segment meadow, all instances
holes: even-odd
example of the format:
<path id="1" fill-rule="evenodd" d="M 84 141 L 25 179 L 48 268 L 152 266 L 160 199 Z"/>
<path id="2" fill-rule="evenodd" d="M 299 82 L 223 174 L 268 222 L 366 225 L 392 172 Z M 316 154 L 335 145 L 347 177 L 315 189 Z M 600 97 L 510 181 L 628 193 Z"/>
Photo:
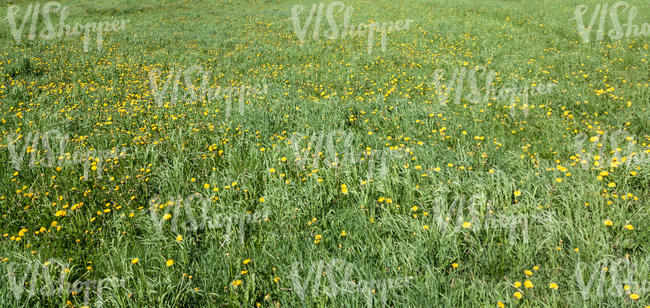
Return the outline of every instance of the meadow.
<path id="1" fill-rule="evenodd" d="M 424 0 L 323 2 L 266 0 L 217 1 L 115 0 L 40 2 L 6 0 L 0 8 L 0 246 L 0 307 L 650 307 L 650 67 L 649 62 L 650 8 L 647 1 L 541 0 Z"/>

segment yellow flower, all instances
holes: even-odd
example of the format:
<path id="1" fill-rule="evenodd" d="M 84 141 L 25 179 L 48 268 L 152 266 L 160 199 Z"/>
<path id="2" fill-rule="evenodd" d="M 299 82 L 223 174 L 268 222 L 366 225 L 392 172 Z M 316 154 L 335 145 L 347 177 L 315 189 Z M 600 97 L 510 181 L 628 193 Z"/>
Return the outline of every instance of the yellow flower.
<path id="1" fill-rule="evenodd" d="M 554 290 L 557 290 L 558 289 L 558 285 L 555 283 L 550 283 L 549 285 L 549 289 L 550 288 Z"/>
<path id="2" fill-rule="evenodd" d="M 164 220 L 167 220 L 171 218 L 173 216 L 170 214 L 165 214 L 163 217 Z"/>
<path id="3" fill-rule="evenodd" d="M 504 308 L 505 306 L 502 302 L 498 301 L 497 304 L 498 307 L 500 308 Z"/>
<path id="4" fill-rule="evenodd" d="M 612 182 L 610 182 L 607 186 L 611 188 L 612 187 L 616 187 L 616 183 Z"/>
<path id="5" fill-rule="evenodd" d="M 347 234 L 345 230 L 343 230 L 340 235 L 341 236 L 346 236 Z"/>
<path id="6" fill-rule="evenodd" d="M 533 288 L 533 284 L 530 280 L 526 280 L 524 283 L 524 286 L 527 288 Z"/>
<path id="7" fill-rule="evenodd" d="M 276 172 L 276 169 L 272 168 L 271 169 L 270 167 L 269 172 L 272 173 Z"/>
<path id="8" fill-rule="evenodd" d="M 531 276 L 534 274 L 529 270 L 526 270 L 524 273 L 526 274 L 524 275 Z"/>
<path id="9" fill-rule="evenodd" d="M 604 220 L 604 224 L 607 226 L 612 226 L 613 224 L 614 223 L 610 220 L 606 220 L 605 222 Z"/>
<path id="10" fill-rule="evenodd" d="M 626 228 L 628 230 L 632 230 L 635 228 L 630 224 L 628 224 L 623 227 Z"/>
<path id="11" fill-rule="evenodd" d="M 210 187 L 211 186 L 207 183 L 202 186 L 206 189 L 209 189 Z"/>
<path id="12" fill-rule="evenodd" d="M 176 238 L 177 243 L 178 242 L 181 242 L 183 240 L 183 236 L 182 235 L 178 235 Z"/>
<path id="13" fill-rule="evenodd" d="M 631 293 L 629 297 L 633 300 L 636 300 L 640 298 L 641 297 L 637 294 L 635 293 Z"/>
<path id="14" fill-rule="evenodd" d="M 249 264 L 251 260 L 249 259 L 245 259 L 243 262 L 244 265 L 248 264 L 248 262 Z"/>
<path id="15" fill-rule="evenodd" d="M 169 267 L 173 265 L 174 264 L 174 260 L 170 259 L 169 258 L 166 262 L 166 266 Z"/>
<path id="16" fill-rule="evenodd" d="M 242 281 L 238 279 L 239 280 L 236 280 L 232 282 L 233 286 L 238 286 L 242 284 Z"/>
<path id="17" fill-rule="evenodd" d="M 263 203 L 267 201 L 266 200 L 264 197 L 260 197 L 259 200 L 259 202 Z"/>
<path id="18" fill-rule="evenodd" d="M 458 264 L 456 263 L 452 263 L 452 266 L 454 269 L 458 267 Z"/>
<path id="19" fill-rule="evenodd" d="M 471 223 L 466 221 L 466 223 L 465 221 L 462 225 L 462 227 L 466 229 L 470 228 L 472 224 Z"/>
<path id="20" fill-rule="evenodd" d="M 139 259 L 137 258 L 133 258 L 131 261 L 132 264 L 137 264 L 139 261 Z"/>
<path id="21" fill-rule="evenodd" d="M 517 288 L 519 288 L 521 286 L 521 282 L 517 281 L 514 282 L 514 287 Z"/>
<path id="22" fill-rule="evenodd" d="M 519 292 L 515 292 L 514 295 L 515 298 L 520 299 L 522 298 L 522 294 Z"/>
<path id="23" fill-rule="evenodd" d="M 346 184 L 342 184 L 341 187 L 341 192 L 344 194 L 348 194 L 348 189 Z"/>
<path id="24" fill-rule="evenodd" d="M 515 197 L 519 197 L 522 193 L 520 190 L 516 190 L 515 192 L 514 190 L 514 195 Z"/>

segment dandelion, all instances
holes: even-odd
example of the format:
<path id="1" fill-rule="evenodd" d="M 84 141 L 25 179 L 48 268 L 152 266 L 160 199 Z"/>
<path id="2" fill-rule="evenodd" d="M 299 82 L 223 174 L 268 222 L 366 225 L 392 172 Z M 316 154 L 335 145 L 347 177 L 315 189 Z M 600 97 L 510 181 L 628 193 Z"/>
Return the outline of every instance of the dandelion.
<path id="1" fill-rule="evenodd" d="M 243 261 L 244 266 L 245 265 L 251 262 L 251 260 L 250 259 L 246 259 L 244 260 Z"/>
<path id="2" fill-rule="evenodd" d="M 181 235 L 177 235 L 176 240 L 177 242 L 181 242 L 183 240 L 183 236 Z"/>
<path id="3" fill-rule="evenodd" d="M 610 220 L 606 220 L 605 222 L 604 220 L 604 224 L 607 226 L 612 226 L 613 224 L 614 223 Z"/>
<path id="4" fill-rule="evenodd" d="M 139 262 L 139 258 L 133 258 L 131 261 L 132 264 L 137 264 Z"/>
<path id="5" fill-rule="evenodd" d="M 236 281 L 235 279 L 232 283 L 232 285 L 236 287 L 241 285 L 242 283 L 242 281 L 238 279 Z"/>
<path id="6" fill-rule="evenodd" d="M 632 230 L 635 228 L 630 224 L 628 224 L 623 227 L 628 230 Z"/>
<path id="7" fill-rule="evenodd" d="M 174 260 L 172 259 L 168 259 L 166 262 L 166 266 L 169 267 L 170 267 L 174 264 Z"/>
<path id="8" fill-rule="evenodd" d="M 515 192 L 514 190 L 514 195 L 515 197 L 519 197 L 522 193 L 520 190 L 516 190 Z"/>
<path id="9" fill-rule="evenodd" d="M 549 283 L 549 288 L 555 290 L 559 289 L 558 288 L 558 285 L 555 283 Z"/>
<path id="10" fill-rule="evenodd" d="M 341 187 L 341 192 L 344 194 L 348 194 L 348 189 L 346 184 L 342 184 Z"/>
<path id="11" fill-rule="evenodd" d="M 466 229 L 470 228 L 472 224 L 469 222 L 465 221 L 462 225 L 462 227 Z"/>
<path id="12" fill-rule="evenodd" d="M 633 293 L 629 295 L 630 299 L 635 300 L 637 300 L 641 297 L 638 294 L 634 293 Z"/>
<path id="13" fill-rule="evenodd" d="M 517 299 L 520 299 L 524 296 L 520 293 L 522 292 L 515 292 L 513 296 Z"/>
<path id="14" fill-rule="evenodd" d="M 533 288 L 534 285 L 533 284 L 530 280 L 526 280 L 524 283 L 524 286 L 527 288 Z"/>

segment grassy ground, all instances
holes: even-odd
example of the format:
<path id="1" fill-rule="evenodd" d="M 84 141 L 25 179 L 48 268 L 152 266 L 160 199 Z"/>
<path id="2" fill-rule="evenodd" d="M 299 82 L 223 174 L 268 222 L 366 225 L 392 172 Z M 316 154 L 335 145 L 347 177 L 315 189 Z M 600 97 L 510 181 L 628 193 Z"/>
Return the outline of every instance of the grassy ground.
<path id="1" fill-rule="evenodd" d="M 86 53 L 80 36 L 28 40 L 29 22 L 17 44 L 5 19 L 0 29 L 0 247 L 0 304 L 8 307 L 97 306 L 100 299 L 105 307 L 377 306 L 556 307 L 578 306 L 643 307 L 650 304 L 650 225 L 650 149 L 648 36 L 614 39 L 583 41 L 572 18 L 577 5 L 587 4 L 586 25 L 599 1 L 415 1 L 345 1 L 353 9 L 351 24 L 413 19 L 409 30 L 390 32 L 383 52 L 378 41 L 369 55 L 366 37 L 313 40 L 311 26 L 302 45 L 290 20 L 293 5 L 303 4 L 302 23 L 312 3 L 275 1 L 185 1 L 65 1 L 70 10 L 66 24 L 128 19 L 125 29 L 106 33 L 101 52 L 92 40 Z M 493 88 L 555 84 L 548 94 L 530 96 L 527 103 L 500 98 L 484 102 L 440 103 L 433 72 L 442 68 L 447 79 L 455 71 L 480 66 L 495 72 Z M 213 89 L 266 83 L 268 91 L 247 95 L 243 107 L 227 107 L 227 99 L 196 99 L 156 102 L 148 76 L 160 70 L 159 89 L 171 68 L 188 69 L 195 64 L 210 70 L 208 84 Z M 49 275 L 67 282 L 123 279 L 121 283 L 57 293 L 39 290 L 48 284 Z M 650 20 L 650 8 L 645 1 L 629 1 L 638 8 L 635 25 Z M 30 1 L 10 1 L 20 7 L 19 23 Z M 43 140 L 48 140 L 55 159 L 50 163 Z M 84 155 L 100 156 L 100 162 L 82 162 Z M 25 140 L 43 135 L 28 150 Z M 480 93 L 484 93 L 485 74 L 479 76 Z M 54 145 L 66 139 L 62 153 Z M 29 151 L 16 167 L 16 156 Z M 326 136 L 320 148 L 316 137 Z"/>

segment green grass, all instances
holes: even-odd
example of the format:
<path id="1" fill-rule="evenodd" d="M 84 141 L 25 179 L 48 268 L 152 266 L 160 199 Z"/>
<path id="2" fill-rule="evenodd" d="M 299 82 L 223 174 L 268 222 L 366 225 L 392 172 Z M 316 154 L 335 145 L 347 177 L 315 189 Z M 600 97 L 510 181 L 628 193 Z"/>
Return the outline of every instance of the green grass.
<path id="1" fill-rule="evenodd" d="M 412 307 L 495 307 L 499 301 L 509 307 L 644 307 L 650 304 L 650 234 L 647 223 L 650 216 L 650 73 L 648 61 L 648 36 L 613 40 L 583 42 L 572 19 L 577 5 L 587 4 L 586 23 L 599 1 L 452 1 L 344 1 L 354 9 L 351 24 L 413 19 L 410 29 L 389 33 L 385 53 L 377 41 L 368 55 L 366 37 L 313 41 L 310 27 L 302 46 L 289 20 L 293 5 L 302 4 L 307 14 L 312 2 L 258 1 L 71 1 L 67 24 L 128 19 L 126 30 L 106 33 L 102 51 L 97 51 L 94 36 L 86 53 L 81 37 L 28 40 L 29 22 L 18 45 L 4 19 L 0 29 L 0 221 L 0 307 L 84 306 L 84 293 L 14 297 L 14 291 L 47 284 L 41 265 L 33 276 L 27 265 L 52 259 L 68 264 L 67 282 L 123 278 L 125 285 L 103 288 L 104 307 L 231 307 L 271 306 L 342 307 L 379 306 Z M 248 95 L 241 115 L 236 107 L 226 116 L 226 100 L 168 102 L 158 106 L 149 84 L 149 72 L 196 66 L 210 70 L 209 83 L 213 89 L 267 83 L 269 92 Z M 434 88 L 434 70 L 443 69 L 447 78 L 455 69 L 479 66 L 495 71 L 494 89 L 552 83 L 557 86 L 548 94 L 531 96 L 527 104 L 501 99 L 480 103 L 440 104 Z M 68 135 L 65 151 L 71 157 L 30 167 L 31 152 L 26 154 L 21 169 L 15 171 L 8 145 L 9 136 L 23 135 L 14 148 L 23 152 L 24 138 L 56 129 Z M 122 148 L 126 155 L 103 163 L 99 178 L 89 162 L 73 161 L 73 155 Z M 598 275 L 584 298 L 575 272 L 579 265 L 586 285 L 594 269 L 608 267 L 602 287 L 614 290 L 627 282 L 631 290 L 598 294 Z M 149 210 L 198 192 L 206 202 L 177 202 L 155 213 L 160 220 L 166 211 L 172 216 L 159 231 Z M 373 280 L 397 281 L 391 290 L 377 288 L 374 297 L 358 286 Z M 304 283 L 321 261 L 320 286 L 309 283 L 302 299 L 294 282 Z M 642 0 L 630 0 L 638 9 L 635 25 L 649 21 L 650 7 Z M 339 131 L 344 133 L 319 149 L 311 137 Z M 23 289 L 11 287 L 12 273 L 28 282 Z M 383 173 L 380 156 L 391 151 L 408 154 L 387 158 Z M 35 151 L 36 160 L 48 156 L 41 141 Z M 335 285 L 357 291 L 327 295 Z M 11 1 L 20 7 L 19 21 L 30 1 Z M 59 278 L 61 268 L 51 264 L 48 273 Z M 91 307 L 99 296 L 96 287 L 89 295 Z M 182 229 L 195 217 L 197 228 Z M 484 86 L 485 75 L 479 75 L 477 85 Z M 613 158 L 627 162 L 610 165 Z M 626 292 L 640 295 L 635 301 Z M 7 3 L 0 12 L 6 17 Z"/>

